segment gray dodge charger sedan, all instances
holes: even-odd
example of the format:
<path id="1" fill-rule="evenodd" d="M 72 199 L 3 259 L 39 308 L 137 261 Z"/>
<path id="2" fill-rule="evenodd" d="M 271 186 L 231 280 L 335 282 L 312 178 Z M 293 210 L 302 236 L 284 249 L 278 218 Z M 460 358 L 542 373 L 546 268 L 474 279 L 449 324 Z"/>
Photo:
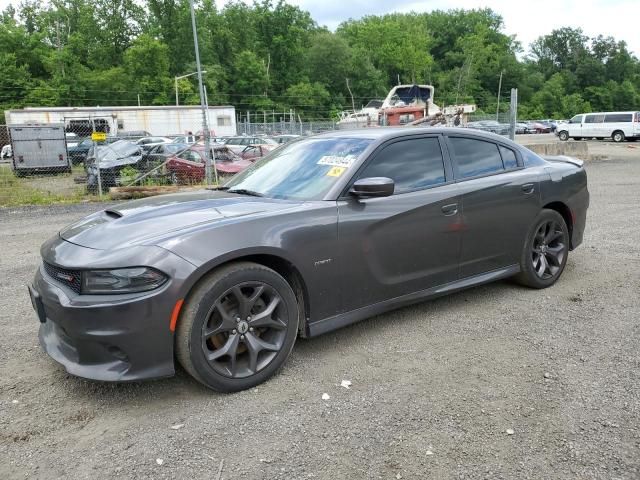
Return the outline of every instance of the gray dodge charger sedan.
<path id="1" fill-rule="evenodd" d="M 460 129 L 381 128 L 327 133 L 286 144 L 231 179 L 224 187 L 134 201 L 100 211 L 60 231 L 41 247 L 42 263 L 29 290 L 40 323 L 40 342 L 45 351 L 74 375 L 105 381 L 137 380 L 174 375 L 176 360 L 196 379 L 212 389 L 228 392 L 246 389 L 266 380 L 283 365 L 298 336 L 313 337 L 395 308 L 510 276 L 529 287 L 546 288 L 559 279 L 570 251 L 582 242 L 589 197 L 586 174 L 581 161 L 566 157 L 542 158 L 525 148 L 494 134 Z"/>

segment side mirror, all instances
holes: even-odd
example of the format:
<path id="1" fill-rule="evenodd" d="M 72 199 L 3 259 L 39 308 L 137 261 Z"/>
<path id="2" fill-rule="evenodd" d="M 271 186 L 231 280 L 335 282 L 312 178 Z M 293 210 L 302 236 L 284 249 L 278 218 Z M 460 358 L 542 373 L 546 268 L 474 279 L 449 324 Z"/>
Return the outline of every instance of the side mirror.
<path id="1" fill-rule="evenodd" d="M 349 191 L 351 194 L 360 198 L 375 197 L 385 197 L 393 195 L 395 185 L 392 179 L 385 177 L 372 177 L 358 180 L 354 183 Z"/>

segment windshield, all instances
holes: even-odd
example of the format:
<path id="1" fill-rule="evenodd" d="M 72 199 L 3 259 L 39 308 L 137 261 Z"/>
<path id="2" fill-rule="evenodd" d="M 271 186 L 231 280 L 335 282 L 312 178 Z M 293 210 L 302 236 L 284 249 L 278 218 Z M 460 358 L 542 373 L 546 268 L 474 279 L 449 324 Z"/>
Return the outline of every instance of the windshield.
<path id="1" fill-rule="evenodd" d="M 351 138 L 308 138 L 282 146 L 234 177 L 224 186 L 229 189 L 253 191 L 270 198 L 308 200 L 321 199 L 341 176 L 345 174 L 372 141 L 371 139 Z"/>

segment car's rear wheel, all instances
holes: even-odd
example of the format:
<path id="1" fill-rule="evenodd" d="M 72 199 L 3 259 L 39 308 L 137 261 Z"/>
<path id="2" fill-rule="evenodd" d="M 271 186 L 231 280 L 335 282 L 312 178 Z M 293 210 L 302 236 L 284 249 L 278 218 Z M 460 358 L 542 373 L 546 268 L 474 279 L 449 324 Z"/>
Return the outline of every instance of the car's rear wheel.
<path id="1" fill-rule="evenodd" d="M 567 131 L 563 131 L 559 132 L 559 139 L 562 141 L 566 141 L 569 139 L 569 135 Z"/>
<path id="2" fill-rule="evenodd" d="M 181 365 L 195 378 L 208 387 L 221 392 L 232 392 L 250 388 L 263 382 L 275 373 L 284 363 L 294 345 L 298 329 L 298 307 L 295 295 L 287 281 L 275 271 L 256 263 L 240 262 L 223 267 L 206 276 L 190 295 L 183 308 L 176 332 L 176 354 Z"/>
<path id="3" fill-rule="evenodd" d="M 625 136 L 623 132 L 621 131 L 616 131 L 612 133 L 612 138 L 614 142 L 619 143 L 623 142 L 625 140 Z"/>
<path id="4" fill-rule="evenodd" d="M 520 265 L 521 271 L 516 278 L 521 284 L 534 288 L 545 288 L 554 284 L 562 274 L 567 261 L 569 249 L 569 235 L 567 226 L 562 216 L 557 211 L 545 209 L 537 217 L 527 237 L 521 257 Z"/>

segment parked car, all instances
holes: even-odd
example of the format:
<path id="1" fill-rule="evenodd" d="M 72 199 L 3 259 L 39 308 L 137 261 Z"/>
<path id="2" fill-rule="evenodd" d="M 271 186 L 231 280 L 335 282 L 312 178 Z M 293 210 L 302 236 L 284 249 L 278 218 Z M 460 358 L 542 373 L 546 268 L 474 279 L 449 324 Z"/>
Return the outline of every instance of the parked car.
<path id="1" fill-rule="evenodd" d="M 141 172 L 146 172 L 161 165 L 170 158 L 190 148 L 189 144 L 169 143 L 159 144 L 150 148 L 148 152 L 143 152 L 142 160 L 138 168 Z M 166 168 L 165 168 L 160 171 L 166 171 Z"/>
<path id="2" fill-rule="evenodd" d="M 168 171 L 171 177 L 172 183 L 199 183 L 205 180 L 205 149 L 203 145 L 197 144 L 179 154 L 174 156 L 169 159 L 166 165 Z M 251 161 L 243 159 L 237 155 L 225 145 L 213 144 L 211 147 L 214 153 L 216 171 L 221 175 L 226 175 L 238 173 L 252 164 Z"/>
<path id="3" fill-rule="evenodd" d="M 465 127 L 484 131 L 501 135 L 508 135 L 510 127 L 508 124 L 504 124 L 493 120 L 481 120 L 483 121 L 468 122 Z"/>
<path id="4" fill-rule="evenodd" d="M 112 143 L 94 145 L 90 150 L 85 161 L 85 169 L 87 173 L 87 190 L 94 193 L 98 188 L 98 173 L 99 171 L 101 187 L 106 189 L 120 184 L 120 171 L 127 166 L 138 169 L 139 165 L 142 160 L 142 148 L 134 143 L 126 140 L 119 140 Z"/>
<path id="5" fill-rule="evenodd" d="M 130 131 L 118 131 L 116 136 L 120 139 L 124 139 L 132 141 L 135 141 L 141 138 L 151 136 L 151 133 L 145 130 L 132 130 Z"/>
<path id="6" fill-rule="evenodd" d="M 298 336 L 314 337 L 393 309 L 514 275 L 521 284 L 541 290 L 559 281 L 571 250 L 582 244 L 589 198 L 586 173 L 582 161 L 564 157 L 543 158 L 506 138 L 469 129 L 433 128 L 370 128 L 367 132 L 337 131 L 292 142 L 240 173 L 220 188 L 153 197 L 107 207 L 54 234 L 41 248 L 43 263 L 29 288 L 31 300 L 40 322 L 39 340 L 44 350 L 72 374 L 103 381 L 130 381 L 174 375 L 177 361 L 198 381 L 215 390 L 230 392 L 254 387 L 277 372 L 289 355 Z M 397 336 L 412 336 L 400 326 L 396 330 Z"/>
<path id="7" fill-rule="evenodd" d="M 550 125 L 543 122 L 537 121 L 535 121 L 528 124 L 530 129 L 539 134 L 542 133 L 551 133 L 552 129 Z"/>
<path id="8" fill-rule="evenodd" d="M 171 156 L 175 155 L 191 147 L 191 145 L 187 144 L 183 144 L 171 142 L 172 143 L 162 143 L 151 147 L 147 152 L 143 152 L 143 158 L 151 162 L 161 162 L 165 160 Z"/>
<path id="9" fill-rule="evenodd" d="M 250 145 L 245 147 L 239 154 L 241 158 L 254 161 L 257 159 L 261 158 L 272 151 L 276 148 L 278 148 L 278 145 L 265 144 L 261 145 Z"/>
<path id="10" fill-rule="evenodd" d="M 224 144 L 228 146 L 235 153 L 240 153 L 246 146 L 251 145 L 278 145 L 278 142 L 270 138 L 265 137 L 251 136 L 238 136 L 227 138 Z"/>
<path id="11" fill-rule="evenodd" d="M 144 137 L 137 140 L 136 144 L 142 147 L 143 153 L 149 151 L 153 147 L 160 144 L 171 143 L 172 139 L 165 137 Z"/>
<path id="12" fill-rule="evenodd" d="M 517 122 L 515 126 L 515 133 L 518 134 L 526 134 L 530 133 L 529 129 L 528 128 L 528 124 L 523 122 Z"/>
<path id="13" fill-rule="evenodd" d="M 8 144 L 3 146 L 0 152 L 0 159 L 8 159 L 12 157 L 12 148 L 10 144 Z"/>
<path id="14" fill-rule="evenodd" d="M 610 138 L 615 142 L 622 142 L 626 140 L 635 141 L 640 137 L 640 111 L 626 112 L 605 112 L 576 115 L 565 125 L 559 128 L 558 135 L 561 140 L 565 141 L 571 138 L 578 140 L 585 138 L 595 138 L 599 139 Z"/>
<path id="15" fill-rule="evenodd" d="M 182 135 L 174 137 L 172 140 L 173 143 L 186 144 L 194 144 L 198 141 L 196 136 L 191 134 L 192 135 Z"/>
<path id="16" fill-rule="evenodd" d="M 66 132 L 65 135 L 65 140 L 67 145 L 67 149 L 74 147 L 79 143 L 80 139 L 76 133 L 70 132 Z"/>
<path id="17" fill-rule="evenodd" d="M 272 137 L 276 142 L 280 144 L 287 143 L 294 140 L 301 138 L 301 136 L 300 135 L 288 134 L 281 134 L 283 135 L 279 135 Z"/>
<path id="18" fill-rule="evenodd" d="M 84 162 L 87 156 L 89 151 L 92 147 L 94 143 L 90 138 L 83 138 L 74 146 L 67 149 L 69 157 L 73 164 L 78 164 Z"/>

